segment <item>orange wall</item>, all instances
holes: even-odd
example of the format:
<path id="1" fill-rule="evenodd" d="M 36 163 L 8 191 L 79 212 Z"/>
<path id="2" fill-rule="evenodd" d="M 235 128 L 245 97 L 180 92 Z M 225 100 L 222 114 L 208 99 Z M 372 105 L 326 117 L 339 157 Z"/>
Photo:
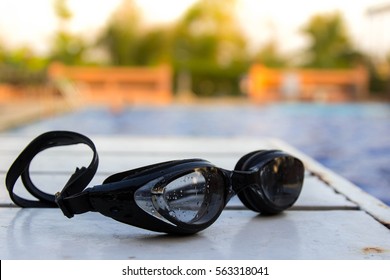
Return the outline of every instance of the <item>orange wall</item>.
<path id="1" fill-rule="evenodd" d="M 345 70 L 335 69 L 271 69 L 259 64 L 255 64 L 250 69 L 248 79 L 248 94 L 251 99 L 256 102 L 263 102 L 276 101 L 288 99 L 307 100 L 315 100 L 321 98 L 327 101 L 341 101 L 359 99 L 365 98 L 368 93 L 368 71 L 363 67 L 357 67 L 354 69 Z"/>

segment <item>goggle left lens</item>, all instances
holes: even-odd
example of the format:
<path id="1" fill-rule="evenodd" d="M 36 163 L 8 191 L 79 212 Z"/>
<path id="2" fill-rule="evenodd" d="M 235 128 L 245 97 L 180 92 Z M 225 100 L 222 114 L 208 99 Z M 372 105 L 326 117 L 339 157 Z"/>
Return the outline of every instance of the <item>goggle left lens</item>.
<path id="1" fill-rule="evenodd" d="M 135 196 L 135 200 L 138 206 L 150 214 L 162 220 L 167 221 L 175 225 L 178 224 L 197 225 L 207 223 L 214 220 L 218 217 L 224 206 L 225 196 L 224 178 L 217 168 L 209 167 L 205 168 L 198 168 L 188 171 L 173 178 L 167 179 L 162 177 L 152 181 L 136 191 Z"/>

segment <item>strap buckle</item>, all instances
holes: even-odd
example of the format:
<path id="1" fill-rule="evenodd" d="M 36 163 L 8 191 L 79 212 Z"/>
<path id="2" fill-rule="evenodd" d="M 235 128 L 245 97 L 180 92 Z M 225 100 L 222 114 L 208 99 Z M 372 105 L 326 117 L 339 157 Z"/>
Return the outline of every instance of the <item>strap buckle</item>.
<path id="1" fill-rule="evenodd" d="M 74 215 L 66 206 L 64 202 L 64 200 L 61 194 L 61 192 L 57 192 L 55 195 L 55 201 L 56 203 L 59 207 L 65 216 L 69 218 L 72 218 Z"/>
<path id="2" fill-rule="evenodd" d="M 66 198 L 74 194 L 72 193 L 77 193 L 83 189 L 88 183 L 90 179 L 89 178 L 85 178 L 83 177 L 87 175 L 88 170 L 85 166 L 80 168 L 76 168 L 75 172 L 72 174 L 62 191 L 63 192 L 57 192 L 55 195 L 55 201 L 66 217 L 71 218 L 75 215 L 74 214 L 65 204 L 64 197 Z"/>

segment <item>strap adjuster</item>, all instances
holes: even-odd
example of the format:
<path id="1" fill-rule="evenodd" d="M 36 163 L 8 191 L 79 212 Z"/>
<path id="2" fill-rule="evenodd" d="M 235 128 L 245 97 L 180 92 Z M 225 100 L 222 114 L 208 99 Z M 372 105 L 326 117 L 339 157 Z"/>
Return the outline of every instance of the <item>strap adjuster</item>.
<path id="1" fill-rule="evenodd" d="M 72 218 L 74 215 L 66 206 L 64 202 L 63 196 L 62 198 L 60 191 L 55 194 L 55 201 L 56 203 L 59 207 L 65 216 L 69 218 Z"/>

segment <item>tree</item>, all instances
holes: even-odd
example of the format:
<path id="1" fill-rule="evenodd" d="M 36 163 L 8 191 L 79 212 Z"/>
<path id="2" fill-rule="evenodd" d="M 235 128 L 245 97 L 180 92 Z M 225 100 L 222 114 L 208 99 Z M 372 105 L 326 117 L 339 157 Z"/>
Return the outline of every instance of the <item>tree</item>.
<path id="1" fill-rule="evenodd" d="M 306 62 L 304 66 L 320 68 L 339 68 L 352 67 L 362 55 L 354 49 L 352 42 L 350 38 L 343 18 L 339 12 L 333 12 L 335 13 L 323 14 L 318 14 L 312 17 L 306 25 L 302 28 L 302 32 L 308 36 L 310 40 L 310 43 L 307 49 L 305 50 Z"/>
<path id="2" fill-rule="evenodd" d="M 67 0 L 55 0 L 54 5 L 54 10 L 57 16 L 61 23 L 61 24 L 66 25 L 68 21 L 72 18 L 73 15 L 71 11 L 67 5 Z"/>
<path id="3" fill-rule="evenodd" d="M 235 4 L 235 0 L 216 0 L 212 1 L 200 0 L 193 5 L 184 15 L 175 26 L 173 38 L 172 57 L 175 67 L 178 73 L 189 73 L 192 79 L 192 91 L 200 95 L 235 94 L 239 92 L 238 86 L 240 77 L 247 67 L 246 41 L 239 29 L 234 11 Z"/>
<path id="4" fill-rule="evenodd" d="M 3 62 L 5 57 L 5 49 L 3 45 L 3 43 L 0 37 L 0 66 Z"/>
<path id="5" fill-rule="evenodd" d="M 98 45 L 102 46 L 108 51 L 112 64 L 117 65 L 132 65 L 137 64 L 137 54 L 139 47 L 139 43 L 141 23 L 141 17 L 138 9 L 132 0 L 124 0 L 111 17 L 99 40 Z"/>
<path id="6" fill-rule="evenodd" d="M 155 65 L 165 63 L 172 63 L 171 51 L 172 45 L 172 36 L 170 28 L 162 26 L 164 27 L 155 27 L 145 32 L 145 34 L 139 38 L 138 43 L 138 47 L 137 54 L 134 60 L 135 60 L 138 65 Z"/>
<path id="7" fill-rule="evenodd" d="M 370 73 L 370 91 L 375 95 L 390 98 L 390 51 L 385 58 L 381 60 L 370 60 L 366 62 L 367 67 Z"/>
<path id="8" fill-rule="evenodd" d="M 6 46 L 2 44 L 2 40 L 0 40 L 0 83 L 4 83 L 15 84 L 19 85 L 22 84 L 33 84 L 42 83 L 45 79 L 45 70 L 47 63 L 47 59 L 36 55 L 30 47 L 26 46 L 19 47 L 14 49 L 10 49 L 6 48 Z"/>
<path id="9" fill-rule="evenodd" d="M 197 60 L 199 59 L 217 64 L 222 67 L 227 67 L 237 61 L 242 60 L 245 56 L 245 52 L 246 42 L 240 32 L 234 12 L 235 0 L 217 0 L 211 1 L 201 0 L 191 7 L 178 23 L 176 28 L 174 45 L 176 53 L 176 59 L 181 60 L 190 59 Z"/>
<path id="10" fill-rule="evenodd" d="M 77 65 L 84 64 L 84 54 L 88 47 L 86 43 L 82 37 L 74 35 L 72 33 L 65 31 L 58 31 L 55 36 L 52 43 L 52 47 L 50 53 L 50 59 L 56 61 L 60 61 L 68 65 Z"/>
<path id="11" fill-rule="evenodd" d="M 254 62 L 260 63 L 265 66 L 273 68 L 279 68 L 284 67 L 288 65 L 288 62 L 286 58 L 282 56 L 279 52 L 277 43 L 275 40 L 271 40 L 259 49 L 257 53 L 255 54 L 254 58 Z"/>
<path id="12" fill-rule="evenodd" d="M 72 14 L 66 2 L 68 0 L 56 0 L 53 7 L 59 22 L 59 28 L 53 38 L 50 53 L 50 60 L 60 61 L 64 63 L 69 65 L 82 64 L 84 63 L 84 55 L 86 50 L 88 46 L 84 39 L 80 36 L 75 35 L 69 31 L 67 26 L 73 15 Z"/>
<path id="13" fill-rule="evenodd" d="M 3 82 L 13 84 L 33 84 L 42 83 L 45 79 L 45 68 L 47 64 L 47 59 L 38 56 L 28 47 L 20 47 L 12 50 L 8 50 L 0 47 L 0 83 Z"/>

